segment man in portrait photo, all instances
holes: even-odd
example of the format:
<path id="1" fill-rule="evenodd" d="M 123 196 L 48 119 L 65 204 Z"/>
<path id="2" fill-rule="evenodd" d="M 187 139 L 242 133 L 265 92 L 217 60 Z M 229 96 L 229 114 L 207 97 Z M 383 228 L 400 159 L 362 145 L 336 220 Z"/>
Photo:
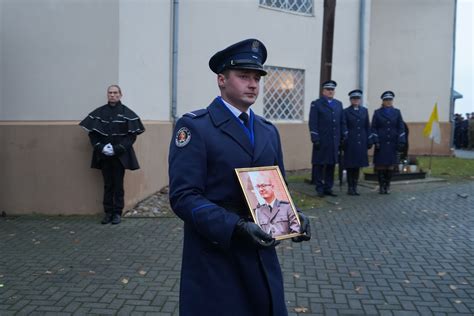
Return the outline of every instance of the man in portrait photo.
<path id="1" fill-rule="evenodd" d="M 259 175 L 256 182 L 256 186 L 259 194 L 265 202 L 262 204 L 259 203 L 255 209 L 255 215 L 257 223 L 262 229 L 265 232 L 275 237 L 300 232 L 300 225 L 293 210 L 289 201 L 284 201 L 276 199 L 274 183 L 270 176 Z"/>

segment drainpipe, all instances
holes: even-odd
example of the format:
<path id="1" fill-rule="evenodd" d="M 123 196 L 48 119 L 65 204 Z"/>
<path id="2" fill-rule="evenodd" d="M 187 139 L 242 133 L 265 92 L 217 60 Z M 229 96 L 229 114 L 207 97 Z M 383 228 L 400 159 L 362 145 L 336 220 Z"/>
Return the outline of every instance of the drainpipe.
<path id="1" fill-rule="evenodd" d="M 450 100 L 449 121 L 451 126 L 449 146 L 452 148 L 454 147 L 454 126 L 455 128 L 454 119 L 454 108 L 455 104 L 454 97 L 454 87 L 455 65 L 456 42 L 456 34 L 457 12 L 457 0 L 455 0 L 454 3 L 453 33 L 452 36 L 453 41 L 452 44 L 452 58 L 451 83 Z"/>
<path id="2" fill-rule="evenodd" d="M 178 65 L 178 37 L 179 15 L 179 0 L 173 0 L 172 3 L 172 56 L 171 79 L 171 117 L 172 123 L 174 128 L 177 118 L 177 87 Z"/>
<path id="3" fill-rule="evenodd" d="M 366 0 L 360 0 L 359 15 L 359 80 L 359 87 L 363 92 L 361 103 L 363 105 L 365 105 L 366 96 L 365 85 L 366 74 L 365 71 L 365 59 L 366 53 L 365 49 L 366 47 L 365 43 L 366 27 L 365 23 L 366 17 Z"/>

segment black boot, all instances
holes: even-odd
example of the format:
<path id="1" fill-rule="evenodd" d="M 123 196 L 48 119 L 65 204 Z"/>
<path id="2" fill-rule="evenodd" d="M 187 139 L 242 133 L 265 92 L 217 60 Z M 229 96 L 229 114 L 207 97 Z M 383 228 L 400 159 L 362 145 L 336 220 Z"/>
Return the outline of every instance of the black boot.
<path id="1" fill-rule="evenodd" d="M 384 171 L 382 170 L 378 170 L 377 173 L 378 180 L 379 186 L 379 194 L 384 194 L 385 192 L 384 188 L 385 184 L 384 177 Z"/>
<path id="2" fill-rule="evenodd" d="M 390 194 L 390 184 L 392 176 L 392 170 L 386 170 L 385 177 L 385 190 L 384 188 L 385 194 Z"/>
<path id="3" fill-rule="evenodd" d="M 113 214 L 109 212 L 106 212 L 101 222 L 102 225 L 103 223 L 103 225 L 111 223 L 112 221 Z"/>
<path id="4" fill-rule="evenodd" d="M 350 195 L 354 195 L 353 188 L 353 184 L 352 171 L 351 169 L 347 169 L 347 179 L 348 189 L 347 194 Z"/>
<path id="5" fill-rule="evenodd" d="M 358 195 L 360 195 L 357 190 L 358 181 L 359 177 L 359 170 L 361 169 L 356 169 L 353 176 L 353 183 L 352 188 L 353 186 L 353 191 L 354 195 L 360 196 Z"/>

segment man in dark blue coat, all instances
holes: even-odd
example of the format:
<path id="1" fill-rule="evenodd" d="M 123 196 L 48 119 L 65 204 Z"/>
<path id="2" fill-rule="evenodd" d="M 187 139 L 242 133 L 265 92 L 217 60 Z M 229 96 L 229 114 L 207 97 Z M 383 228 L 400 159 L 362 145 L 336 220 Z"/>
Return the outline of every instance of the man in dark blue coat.
<path id="1" fill-rule="evenodd" d="M 209 64 L 212 71 L 216 73 L 221 96 L 214 99 L 207 108 L 188 113 L 176 122 L 175 135 L 171 142 L 169 158 L 170 200 L 173 210 L 184 222 L 184 240 L 180 292 L 180 315 L 287 315 L 284 297 L 282 274 L 275 249 L 276 240 L 251 221 L 250 213 L 235 173 L 234 168 L 278 165 L 284 175 L 284 169 L 281 144 L 277 129 L 268 121 L 254 114 L 250 107 L 255 102 L 259 92 L 259 81 L 266 73 L 263 67 L 267 54 L 265 46 L 259 40 L 249 39 L 230 46 L 211 57 Z M 302 235 L 293 240 L 297 242 L 310 239 L 310 230 L 308 218 L 299 212 Z"/>
<path id="2" fill-rule="evenodd" d="M 397 155 L 398 151 L 403 151 L 406 145 L 407 141 L 404 123 L 400 110 L 393 107 L 393 101 L 395 94 L 391 91 L 386 91 L 381 95 L 382 103 L 382 107 L 376 110 L 373 115 L 371 126 L 371 141 L 375 144 L 374 157 L 374 167 L 378 177 L 379 189 L 379 194 L 390 194 L 390 183 L 393 171 L 399 163 Z"/>
<path id="3" fill-rule="evenodd" d="M 334 176 L 335 164 L 338 163 L 338 154 L 342 144 L 347 134 L 345 119 L 343 113 L 343 108 L 342 103 L 338 100 L 334 99 L 335 89 L 337 82 L 330 80 L 323 83 L 322 88 L 322 97 L 312 102 L 311 105 L 309 119 L 309 127 L 311 139 L 313 144 L 312 159 L 313 171 L 312 178 L 316 185 L 316 190 L 319 197 L 324 197 L 325 195 L 336 196 L 332 191 L 334 180 Z"/>
<path id="4" fill-rule="evenodd" d="M 370 135 L 370 128 L 368 112 L 366 108 L 361 106 L 362 90 L 354 90 L 348 93 L 351 105 L 344 110 L 344 114 L 346 121 L 348 133 L 344 148 L 344 156 L 343 165 L 347 172 L 348 195 L 360 195 L 357 190 L 357 186 L 361 167 L 368 166 L 368 156 L 367 152 L 370 147 L 368 140 Z"/>

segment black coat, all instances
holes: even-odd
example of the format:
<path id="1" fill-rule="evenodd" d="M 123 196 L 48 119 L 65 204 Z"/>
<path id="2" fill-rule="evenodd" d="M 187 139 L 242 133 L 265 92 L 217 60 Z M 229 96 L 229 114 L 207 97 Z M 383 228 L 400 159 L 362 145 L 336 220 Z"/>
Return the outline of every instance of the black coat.
<path id="1" fill-rule="evenodd" d="M 169 158 L 170 200 L 173 211 L 184 221 L 184 239 L 180 293 L 180 315 L 238 315 L 253 316 L 268 315 L 264 302 L 271 305 L 274 316 L 287 315 L 284 298 L 283 279 L 277 255 L 275 249 L 256 249 L 240 243 L 232 238 L 235 226 L 239 219 L 250 215 L 246 202 L 234 170 L 236 168 L 278 165 L 284 175 L 282 151 L 279 134 L 275 126 L 263 118 L 252 114 L 249 119 L 254 133 L 248 132 L 241 122 L 229 111 L 218 97 L 207 108 L 186 114 L 176 122 L 175 137 L 171 140 Z"/>
<path id="2" fill-rule="evenodd" d="M 394 165 L 399 163 L 397 155 L 399 144 L 406 144 L 407 140 L 402 116 L 400 110 L 393 108 L 387 111 L 382 108 L 378 108 L 373 114 L 371 130 L 372 130 L 371 141 L 375 144 L 379 144 L 379 149 L 374 151 L 374 165 Z"/>
<path id="3" fill-rule="evenodd" d="M 79 125 L 89 132 L 89 136 L 93 149 L 91 168 L 101 169 L 103 164 L 110 158 L 102 153 L 103 148 L 107 143 L 111 143 L 114 149 L 115 155 L 118 158 L 125 169 L 136 170 L 139 166 L 133 146 L 136 136 L 146 131 L 139 117 L 131 110 L 120 102 L 114 106 L 106 104 L 96 109 L 87 116 Z"/>
<path id="4" fill-rule="evenodd" d="M 347 140 L 345 142 L 343 168 L 358 168 L 368 166 L 368 141 L 370 134 L 370 129 L 368 112 L 365 107 L 359 106 L 357 111 L 353 106 L 349 106 L 344 111 L 345 118 L 348 132 Z"/>
<path id="5" fill-rule="evenodd" d="M 317 164 L 321 165 L 328 164 L 334 164 L 338 163 L 338 154 L 341 140 L 346 137 L 347 132 L 345 119 L 343 113 L 342 103 L 334 98 L 331 104 L 329 104 L 326 98 L 321 98 L 312 102 L 311 105 L 309 117 L 309 127 L 312 144 L 319 143 L 319 149 L 313 145 L 312 160 L 312 164 Z"/>

